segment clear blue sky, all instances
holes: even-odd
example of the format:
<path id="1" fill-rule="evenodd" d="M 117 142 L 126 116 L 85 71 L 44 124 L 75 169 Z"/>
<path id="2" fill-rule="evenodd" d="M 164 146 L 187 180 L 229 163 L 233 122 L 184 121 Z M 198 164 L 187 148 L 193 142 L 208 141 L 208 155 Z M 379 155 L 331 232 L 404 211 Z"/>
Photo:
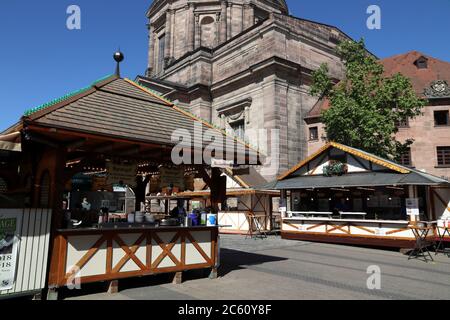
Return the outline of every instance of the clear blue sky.
<path id="1" fill-rule="evenodd" d="M 145 13 L 152 0 L 133 0 L 129 1 L 107 0 L 26 0 L 3 1 L 0 4 L 0 130 L 4 129 L 18 120 L 25 110 L 85 86 L 97 79 L 114 72 L 113 52 L 120 46 L 125 55 L 126 59 L 122 65 L 122 75 L 132 78 L 145 71 L 147 54 L 147 33 Z M 369 50 L 381 58 L 413 50 L 417 50 L 450 62 L 450 0 L 339 0 L 287 0 L 292 15 L 337 26 L 342 30 L 355 39 L 365 38 Z M 372 4 L 380 5 L 382 12 L 382 30 L 368 30 L 366 26 L 366 8 Z M 72 4 L 80 5 L 82 30 L 70 31 L 66 28 L 66 8 Z"/>

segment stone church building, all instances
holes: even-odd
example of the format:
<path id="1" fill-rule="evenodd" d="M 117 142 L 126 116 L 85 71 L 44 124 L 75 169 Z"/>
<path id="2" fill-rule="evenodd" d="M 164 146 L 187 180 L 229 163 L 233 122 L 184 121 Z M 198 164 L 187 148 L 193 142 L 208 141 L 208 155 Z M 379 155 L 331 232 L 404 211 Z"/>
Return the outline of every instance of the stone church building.
<path id="1" fill-rule="evenodd" d="M 323 63 L 327 63 L 333 78 L 341 80 L 343 66 L 334 49 L 341 40 L 350 38 L 336 27 L 291 16 L 285 0 L 155 0 L 147 11 L 149 36 L 148 67 L 145 76 L 137 76 L 137 81 L 198 116 L 242 137 L 248 133 L 260 129 L 279 129 L 279 166 L 277 170 L 264 172 L 265 179 L 270 180 L 294 165 L 307 156 L 308 148 L 307 128 L 304 119 L 318 100 L 308 94 L 312 73 Z"/>

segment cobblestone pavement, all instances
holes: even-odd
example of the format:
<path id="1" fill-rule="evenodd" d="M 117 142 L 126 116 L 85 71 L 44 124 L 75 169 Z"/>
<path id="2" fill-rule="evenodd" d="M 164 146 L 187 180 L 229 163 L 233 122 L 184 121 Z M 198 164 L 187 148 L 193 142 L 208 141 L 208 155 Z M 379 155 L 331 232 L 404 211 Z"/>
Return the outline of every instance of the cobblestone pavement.
<path id="1" fill-rule="evenodd" d="M 408 257 L 396 251 L 338 245 L 283 240 L 278 237 L 272 237 L 264 240 L 246 239 L 242 236 L 230 235 L 221 235 L 221 266 L 218 279 L 212 280 L 206 278 L 204 273 L 197 271 L 188 272 L 184 276 L 184 282 L 180 285 L 172 285 L 168 276 L 148 277 L 120 281 L 120 294 L 108 295 L 97 285 L 83 286 L 81 291 L 66 291 L 62 294 L 68 299 L 110 300 L 115 299 L 121 300 L 134 299 L 147 300 L 158 299 L 181 300 L 209 299 L 246 300 L 256 299 L 266 300 L 291 299 L 450 299 L 450 257 L 441 254 L 435 257 L 435 262 L 426 263 L 418 260 L 408 261 Z M 368 275 L 367 270 L 369 266 L 378 266 L 381 270 L 381 290 L 371 290 L 367 288 Z"/>

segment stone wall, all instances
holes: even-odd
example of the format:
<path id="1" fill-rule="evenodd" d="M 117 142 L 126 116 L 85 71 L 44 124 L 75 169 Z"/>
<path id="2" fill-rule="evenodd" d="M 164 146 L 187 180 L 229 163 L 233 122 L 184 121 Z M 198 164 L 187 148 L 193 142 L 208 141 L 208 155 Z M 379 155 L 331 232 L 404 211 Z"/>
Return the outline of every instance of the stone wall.
<path id="1" fill-rule="evenodd" d="M 260 129 L 279 131 L 279 166 L 275 172 L 264 171 L 266 179 L 270 180 L 291 167 L 308 155 L 307 130 L 304 118 L 317 100 L 308 94 L 311 77 L 311 73 L 323 63 L 328 63 L 332 77 L 339 79 L 343 76 L 342 63 L 335 53 L 336 39 L 343 39 L 347 37 L 335 28 L 279 14 L 275 11 L 268 13 L 264 20 L 258 22 L 258 16 L 265 4 L 261 4 L 256 7 L 237 0 L 228 2 L 227 6 L 213 2 L 203 3 L 197 1 L 195 5 L 181 7 L 178 0 L 179 9 L 172 7 L 177 24 L 188 25 L 182 30 L 171 29 L 174 37 L 173 50 L 173 59 L 166 67 L 163 73 L 158 75 L 158 79 L 184 85 L 189 88 L 194 88 L 198 85 L 209 88 L 209 92 L 204 92 L 192 98 L 185 106 L 193 113 L 230 131 L 232 122 L 244 120 L 246 132 L 256 132 Z M 203 15 L 209 18 L 207 34 L 201 35 L 206 29 L 196 31 L 194 50 L 190 52 L 192 37 L 188 35 L 192 28 L 189 23 L 197 14 L 196 22 L 202 23 L 202 11 L 208 6 L 211 10 Z M 270 156 L 270 145 L 265 149 Z M 249 141 L 256 145 L 258 141 Z"/>
<path id="2" fill-rule="evenodd" d="M 396 138 L 401 141 L 411 138 L 415 140 L 411 148 L 411 155 L 412 165 L 419 170 L 424 170 L 439 177 L 443 177 L 450 180 L 450 167 L 444 168 L 438 167 L 437 154 L 437 147 L 450 146 L 450 126 L 436 127 L 434 120 L 434 111 L 443 110 L 450 110 L 450 105 L 441 105 L 437 106 L 426 106 L 423 110 L 423 115 L 413 120 L 409 120 L 409 127 L 405 128 L 401 128 Z"/>
<path id="3" fill-rule="evenodd" d="M 170 63 L 201 47 L 213 48 L 238 35 L 255 24 L 255 10 L 261 10 L 268 13 L 273 12 L 278 13 L 282 12 L 274 0 L 272 4 L 256 0 L 232 0 L 220 1 L 198 0 L 194 1 L 182 0 L 175 1 L 161 0 L 155 0 L 147 14 L 149 21 L 149 59 L 147 75 L 151 76 L 160 75 L 163 68 L 157 58 L 158 38 L 164 33 L 166 37 L 165 52 L 166 63 Z"/>

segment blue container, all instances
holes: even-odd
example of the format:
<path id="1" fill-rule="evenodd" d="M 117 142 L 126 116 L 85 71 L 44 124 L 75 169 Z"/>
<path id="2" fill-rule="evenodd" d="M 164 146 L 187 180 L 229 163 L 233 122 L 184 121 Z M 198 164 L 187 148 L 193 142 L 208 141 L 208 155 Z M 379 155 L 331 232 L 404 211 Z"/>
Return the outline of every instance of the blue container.
<path id="1" fill-rule="evenodd" d="M 192 222 L 192 226 L 197 226 L 199 225 L 199 221 L 198 217 L 195 213 L 191 213 L 190 215 L 189 213 L 189 218 L 190 218 Z"/>
<path id="2" fill-rule="evenodd" d="M 207 217 L 207 225 L 208 227 L 213 226 L 217 226 L 217 215 L 215 214 L 208 214 Z"/>

